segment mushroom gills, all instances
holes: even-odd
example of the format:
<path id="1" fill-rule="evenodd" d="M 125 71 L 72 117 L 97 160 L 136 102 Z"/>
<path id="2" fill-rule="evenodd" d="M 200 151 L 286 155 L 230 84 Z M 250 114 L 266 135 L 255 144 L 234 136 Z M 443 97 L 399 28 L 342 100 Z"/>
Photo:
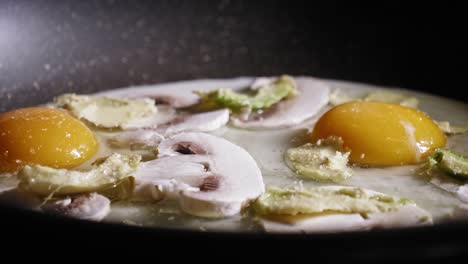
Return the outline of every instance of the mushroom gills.
<path id="1" fill-rule="evenodd" d="M 222 138 L 203 133 L 190 132 L 175 135 L 161 142 L 158 148 L 158 159 L 141 163 L 136 173 L 137 190 L 146 185 L 155 186 L 167 197 L 177 199 L 182 210 L 187 213 L 195 216 L 215 218 L 231 216 L 239 213 L 250 201 L 255 199 L 264 192 L 264 185 L 262 175 L 254 159 L 242 148 Z"/>

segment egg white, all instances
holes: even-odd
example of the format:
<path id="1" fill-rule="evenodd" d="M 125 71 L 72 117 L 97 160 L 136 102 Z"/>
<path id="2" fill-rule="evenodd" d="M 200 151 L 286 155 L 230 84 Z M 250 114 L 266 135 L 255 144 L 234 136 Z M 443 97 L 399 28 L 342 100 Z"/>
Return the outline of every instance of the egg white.
<path id="1" fill-rule="evenodd" d="M 305 133 L 327 109 L 323 109 L 316 117 L 296 127 L 285 129 L 253 131 L 224 127 L 212 133 L 222 136 L 247 150 L 254 158 L 262 171 L 266 187 L 272 186 L 279 187 L 328 185 L 303 178 L 291 171 L 284 162 L 284 152 L 289 148 L 303 143 Z M 355 167 L 353 177 L 339 184 L 366 188 L 387 194 L 412 199 L 421 207 L 427 210 L 433 215 L 434 223 L 439 223 L 454 218 L 458 213 L 458 208 L 465 208 L 459 200 L 451 194 L 431 184 L 425 176 L 419 176 L 414 172 L 419 166 L 398 166 L 383 168 L 363 168 Z M 209 230 L 240 231 L 254 231 L 261 230 L 252 217 L 235 216 L 231 218 L 215 220 L 198 218 L 186 215 L 177 208 L 177 203 L 173 201 L 165 201 L 158 203 L 143 203 L 119 202 L 113 203 L 111 212 L 103 221 L 142 226 L 154 226 L 166 228 L 184 228 L 205 231 Z M 414 96 L 420 100 L 420 109 L 435 120 L 447 120 L 454 124 L 468 124 L 468 108 L 466 104 L 457 101 L 418 92 L 400 89 L 401 92 Z M 157 85 L 135 87 L 106 91 L 99 94 L 114 96 L 147 92 L 153 89 L 177 89 L 185 91 L 220 88 L 220 87 L 237 89 L 247 86 L 253 79 L 248 77 L 227 80 L 199 80 Z M 387 88 L 355 83 L 338 81 L 324 80 L 333 89 L 339 89 L 342 93 L 352 96 L 361 96 L 372 90 Z M 448 138 L 448 147 L 468 155 L 468 134 L 452 136 Z M 130 152 L 124 149 L 112 149 L 104 142 L 111 134 L 100 131 L 95 131 L 101 142 L 100 150 L 95 157 L 105 156 L 114 151 L 123 152 Z M 90 166 L 88 162 L 81 167 Z"/>

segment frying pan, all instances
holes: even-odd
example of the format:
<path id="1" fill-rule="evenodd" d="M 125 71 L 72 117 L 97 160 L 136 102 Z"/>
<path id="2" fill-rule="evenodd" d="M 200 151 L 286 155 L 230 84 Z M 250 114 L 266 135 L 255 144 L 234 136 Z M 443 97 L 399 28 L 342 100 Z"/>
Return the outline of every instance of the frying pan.
<path id="1" fill-rule="evenodd" d="M 417 7 L 384 5 L 362 8 L 351 6 L 330 6 L 291 1 L 144 1 L 124 2 L 110 0 L 106 1 L 0 1 L 0 111 L 47 102 L 57 95 L 68 92 L 86 93 L 134 85 L 203 78 L 225 78 L 241 76 L 265 76 L 286 73 L 294 75 L 309 75 L 325 78 L 347 80 L 420 90 L 466 102 L 463 61 L 466 54 L 461 7 Z M 181 254 L 178 258 L 187 258 L 197 254 L 213 256 L 227 254 L 225 243 L 236 244 L 236 250 L 260 259 L 269 256 L 291 260 L 307 256 L 324 256 L 330 259 L 346 259 L 399 261 L 419 258 L 434 259 L 468 254 L 468 238 L 459 235 L 468 232 L 468 222 L 454 222 L 427 228 L 321 235 L 284 235 L 192 232 L 157 228 L 150 229 L 111 224 L 101 224 L 45 215 L 1 204 L 2 240 L 25 236 L 34 249 L 51 246 L 67 248 L 73 245 L 90 248 L 110 247 L 114 249 L 123 249 L 120 254 L 153 247 L 183 248 L 187 255 Z M 202 253 L 196 248 L 202 246 Z"/>

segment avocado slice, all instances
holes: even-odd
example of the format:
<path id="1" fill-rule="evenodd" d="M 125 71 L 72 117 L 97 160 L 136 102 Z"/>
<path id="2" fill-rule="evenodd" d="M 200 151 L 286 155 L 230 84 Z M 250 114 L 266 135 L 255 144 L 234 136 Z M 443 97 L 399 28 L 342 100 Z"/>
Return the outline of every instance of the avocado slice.
<path id="1" fill-rule="evenodd" d="M 293 188 L 282 189 L 278 188 L 270 188 L 255 201 L 254 208 L 257 213 L 261 215 L 285 215 L 314 214 L 330 212 L 337 213 L 355 213 L 366 214 L 370 213 L 394 211 L 409 203 L 414 203 L 406 199 L 401 199 L 386 195 L 369 192 L 361 188 L 332 186 L 327 187 Z"/>
<path id="2" fill-rule="evenodd" d="M 225 107 L 230 109 L 235 112 L 248 108 L 252 110 L 256 110 L 268 108 L 274 104 L 287 97 L 297 95 L 297 90 L 296 85 L 292 77 L 284 75 L 273 82 L 262 86 L 254 91 L 249 91 L 252 94 L 235 92 L 230 89 L 222 89 L 206 92 L 202 92 L 196 91 L 195 93 L 200 96 L 201 99 L 199 105 L 209 106 L 212 108 L 220 108 Z M 210 107 L 202 107 L 206 109 Z"/>
<path id="3" fill-rule="evenodd" d="M 352 170 L 347 165 L 350 152 L 341 152 L 342 139 L 332 137 L 315 144 L 307 143 L 299 147 L 287 149 L 285 158 L 287 165 L 296 173 L 305 177 L 313 179 L 317 181 L 327 181 L 340 182 L 352 176 Z"/>
<path id="4" fill-rule="evenodd" d="M 55 98 L 55 103 L 59 106 L 67 109 L 76 117 L 87 121 L 99 127 L 108 128 L 123 128 L 134 119 L 142 118 L 148 116 L 157 112 L 154 100 L 145 98 L 143 99 L 128 99 L 114 98 L 102 96 L 94 96 L 70 94 L 65 94 Z"/>
<path id="5" fill-rule="evenodd" d="M 468 180 L 468 156 L 464 156 L 456 153 L 448 149 L 436 149 L 435 152 L 428 160 L 429 169 L 437 169 L 459 180 Z"/>
<path id="6" fill-rule="evenodd" d="M 19 188 L 26 191 L 40 196 L 57 195 L 69 195 L 90 192 L 101 192 L 106 193 L 113 198 L 122 198 L 118 192 L 119 188 L 124 188 L 128 194 L 128 188 L 133 188 L 133 179 L 126 179 L 134 175 L 141 158 L 141 155 L 126 155 L 115 153 L 88 171 L 82 171 L 63 169 L 59 169 L 38 165 L 26 165 L 18 172 Z"/>

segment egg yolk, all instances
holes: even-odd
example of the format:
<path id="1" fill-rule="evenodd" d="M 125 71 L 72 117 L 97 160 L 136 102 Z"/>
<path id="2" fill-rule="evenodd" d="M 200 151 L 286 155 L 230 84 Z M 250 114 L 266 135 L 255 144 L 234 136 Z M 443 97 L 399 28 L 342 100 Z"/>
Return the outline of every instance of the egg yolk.
<path id="1" fill-rule="evenodd" d="M 11 111 L 0 114 L 0 172 L 13 172 L 18 170 L 22 166 L 26 164 L 38 164 L 58 168 L 68 168 L 76 166 L 82 163 L 91 157 L 97 151 L 98 143 L 92 131 L 82 122 L 63 111 L 56 109 L 44 107 L 30 107 Z"/>
<path id="2" fill-rule="evenodd" d="M 442 147 L 446 145 L 446 137 L 437 125 L 425 114 L 415 109 L 396 104 L 377 102 L 367 102 L 355 101 L 336 106 L 327 112 L 319 119 L 314 128 L 311 135 L 312 142 L 332 136 L 337 136 L 342 138 L 344 142 L 344 148 L 351 151 L 350 161 L 356 164 L 372 166 L 388 166 L 418 163 L 432 153 L 435 148 Z"/>

